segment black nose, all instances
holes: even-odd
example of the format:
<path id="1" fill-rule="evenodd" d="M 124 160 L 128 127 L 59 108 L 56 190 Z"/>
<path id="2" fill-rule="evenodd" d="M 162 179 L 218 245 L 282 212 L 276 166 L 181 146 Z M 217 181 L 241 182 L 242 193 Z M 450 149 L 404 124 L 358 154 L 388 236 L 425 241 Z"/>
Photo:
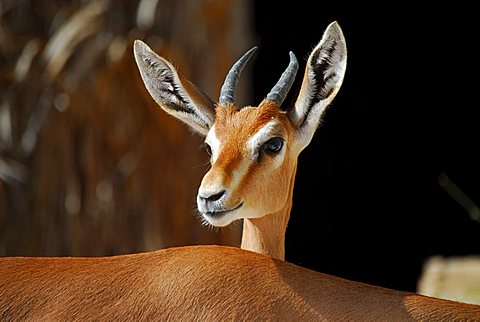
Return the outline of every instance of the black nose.
<path id="1" fill-rule="evenodd" d="M 214 193 L 207 195 L 199 195 L 200 198 L 207 202 L 213 202 L 219 200 L 226 192 L 227 191 L 223 190 L 222 191 Z"/>

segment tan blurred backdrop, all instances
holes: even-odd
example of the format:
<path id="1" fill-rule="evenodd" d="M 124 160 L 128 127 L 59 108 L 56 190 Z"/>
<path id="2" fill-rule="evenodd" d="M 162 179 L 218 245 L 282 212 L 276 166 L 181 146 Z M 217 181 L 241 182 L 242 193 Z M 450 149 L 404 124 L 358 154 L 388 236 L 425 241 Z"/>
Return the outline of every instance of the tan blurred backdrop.
<path id="1" fill-rule="evenodd" d="M 216 230 L 203 226 L 195 211 L 195 195 L 202 176 L 208 168 L 208 155 L 199 147 L 203 140 L 157 107 L 144 88 L 133 60 L 132 44 L 135 39 L 142 39 L 163 56 L 171 60 L 186 76 L 216 99 L 224 77 L 233 62 L 252 44 L 251 15 L 251 2 L 240 0 L 197 0 L 83 1 L 2 1 L 0 8 L 0 255 L 48 255 L 55 256 L 108 255 L 149 250 L 178 245 L 211 243 L 236 245 L 239 241 L 239 225 L 222 230 Z M 243 73 L 238 95 L 239 101 L 248 99 L 251 90 L 248 86 L 249 68 Z"/>

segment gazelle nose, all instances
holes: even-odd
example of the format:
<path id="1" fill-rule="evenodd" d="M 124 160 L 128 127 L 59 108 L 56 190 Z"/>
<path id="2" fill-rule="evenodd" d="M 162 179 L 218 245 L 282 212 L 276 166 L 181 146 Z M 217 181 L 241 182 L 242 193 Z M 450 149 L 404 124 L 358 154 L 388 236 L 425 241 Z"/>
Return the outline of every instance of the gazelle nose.
<path id="1" fill-rule="evenodd" d="M 212 192 L 207 192 L 199 193 L 199 198 L 207 202 L 212 202 L 216 201 L 220 199 L 224 196 L 226 192 L 225 190 L 220 190 L 222 191 L 210 193 Z"/>

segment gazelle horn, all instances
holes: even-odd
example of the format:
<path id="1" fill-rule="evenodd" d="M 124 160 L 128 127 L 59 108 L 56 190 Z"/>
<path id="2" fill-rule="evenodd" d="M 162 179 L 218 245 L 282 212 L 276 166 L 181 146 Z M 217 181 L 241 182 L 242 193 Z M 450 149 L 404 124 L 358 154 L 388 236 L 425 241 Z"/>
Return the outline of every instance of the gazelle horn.
<path id="1" fill-rule="evenodd" d="M 245 53 L 232 67 L 228 73 L 222 86 L 219 101 L 220 104 L 228 103 L 233 104 L 235 101 L 235 97 L 237 84 L 241 73 L 246 64 L 249 60 L 255 51 L 256 51 L 257 47 L 255 46 Z"/>
<path id="2" fill-rule="evenodd" d="M 281 76 L 279 80 L 276 85 L 275 85 L 265 99 L 276 102 L 279 107 L 281 106 L 287 95 L 295 79 L 298 68 L 298 62 L 294 53 L 290 51 L 289 53 L 290 57 L 290 62 L 288 66 Z"/>

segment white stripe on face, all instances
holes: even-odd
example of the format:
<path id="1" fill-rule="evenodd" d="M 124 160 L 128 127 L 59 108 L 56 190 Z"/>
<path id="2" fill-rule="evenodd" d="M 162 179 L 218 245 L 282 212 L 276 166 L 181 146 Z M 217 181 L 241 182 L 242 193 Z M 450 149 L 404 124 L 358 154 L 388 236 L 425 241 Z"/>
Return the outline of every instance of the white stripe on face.
<path id="1" fill-rule="evenodd" d="M 215 131 L 215 125 L 213 125 L 208 133 L 206 138 L 205 141 L 210 147 L 212 152 L 212 157 L 211 155 L 212 161 L 211 159 L 212 163 L 217 159 L 219 151 L 220 143 L 220 142 L 216 136 Z"/>
<path id="2" fill-rule="evenodd" d="M 266 142 L 269 138 L 270 140 L 271 133 L 275 128 L 278 123 L 276 120 L 272 120 L 267 123 L 248 139 L 247 143 L 247 147 L 253 157 L 258 151 L 259 146 Z"/>
<path id="3" fill-rule="evenodd" d="M 252 160 L 258 157 L 259 150 L 261 146 L 270 139 L 274 137 L 281 136 L 277 129 L 279 122 L 276 120 L 272 120 L 267 123 L 254 134 L 247 142 L 247 147 L 250 151 Z M 275 169 L 280 166 L 283 162 L 285 154 L 285 146 L 279 154 L 275 156 L 273 160 L 272 169 Z"/>

